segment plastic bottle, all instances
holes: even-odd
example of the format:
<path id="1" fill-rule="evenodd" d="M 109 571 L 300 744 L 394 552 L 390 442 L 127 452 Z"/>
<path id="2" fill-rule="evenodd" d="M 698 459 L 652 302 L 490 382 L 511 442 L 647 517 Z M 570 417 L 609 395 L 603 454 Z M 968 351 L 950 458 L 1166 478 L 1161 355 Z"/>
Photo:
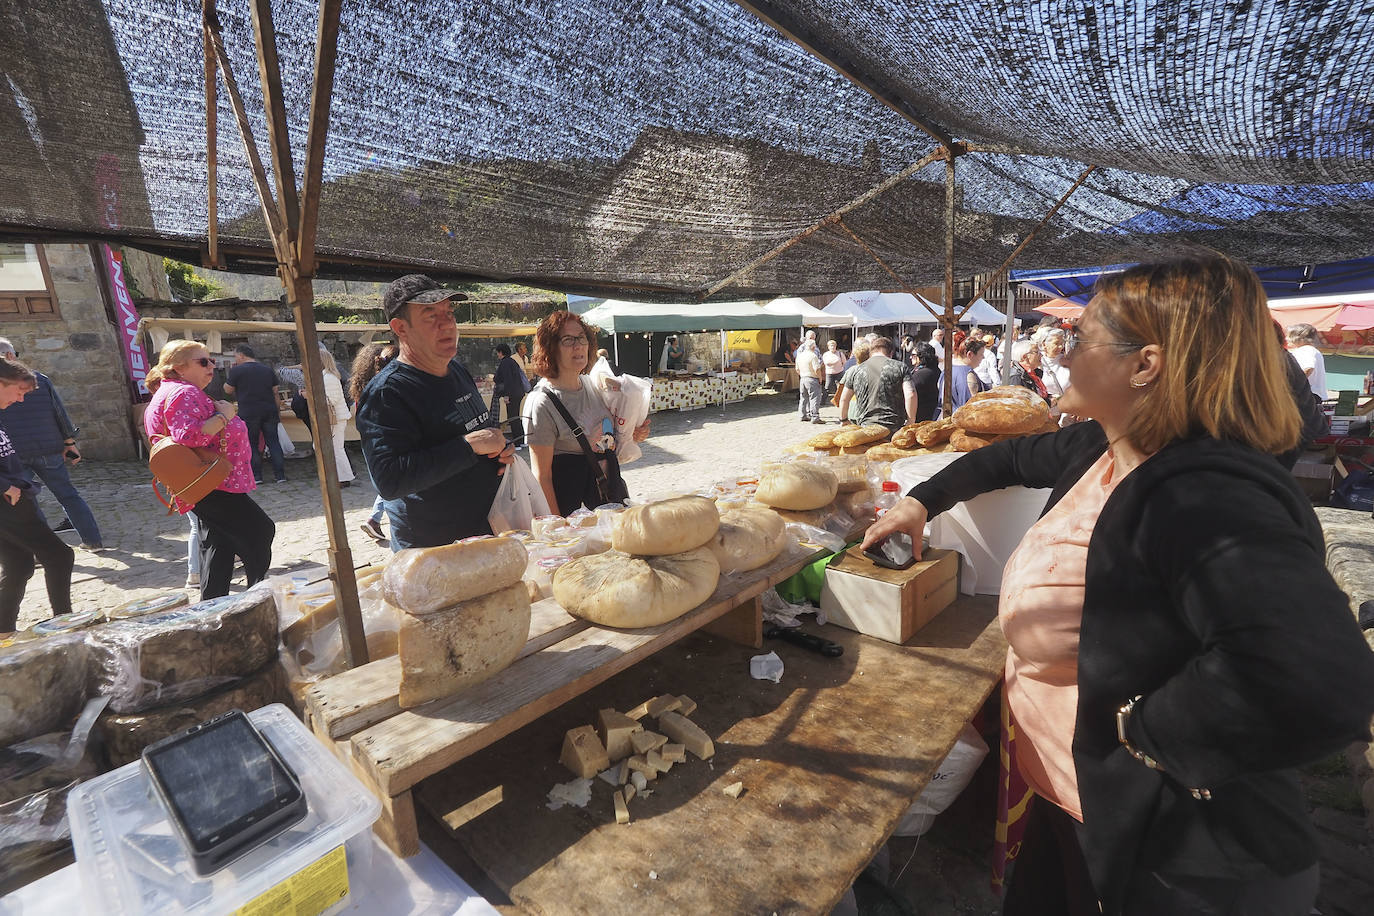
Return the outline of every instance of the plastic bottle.
<path id="1" fill-rule="evenodd" d="M 875 518 L 881 518 L 886 511 L 896 505 L 900 498 L 900 484 L 896 481 L 889 480 L 883 482 L 881 494 L 874 500 L 875 510 Z"/>

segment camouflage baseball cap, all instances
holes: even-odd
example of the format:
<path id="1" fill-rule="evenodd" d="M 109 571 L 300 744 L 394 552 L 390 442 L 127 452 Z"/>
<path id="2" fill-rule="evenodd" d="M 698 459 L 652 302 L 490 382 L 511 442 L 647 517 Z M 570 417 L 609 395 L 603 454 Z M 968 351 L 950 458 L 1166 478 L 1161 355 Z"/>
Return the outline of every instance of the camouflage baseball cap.
<path id="1" fill-rule="evenodd" d="M 412 274 L 401 277 L 389 284 L 383 298 L 384 312 L 388 320 L 396 317 L 407 303 L 428 304 L 447 300 L 462 301 L 468 298 L 465 294 L 445 288 L 432 279 L 422 274 Z"/>

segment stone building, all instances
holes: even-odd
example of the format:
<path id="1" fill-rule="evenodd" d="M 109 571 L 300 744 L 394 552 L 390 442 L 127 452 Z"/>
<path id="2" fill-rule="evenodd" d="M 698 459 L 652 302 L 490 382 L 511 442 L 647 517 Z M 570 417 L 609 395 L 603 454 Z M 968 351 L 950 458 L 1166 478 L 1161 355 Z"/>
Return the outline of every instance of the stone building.
<path id="1" fill-rule="evenodd" d="M 20 244 L 0 243 L 0 335 L 11 339 L 23 363 L 50 376 L 80 434 L 79 439 L 83 455 L 92 459 L 130 458 L 136 454 L 136 441 L 130 408 L 136 391 L 121 341 L 105 246 L 81 244 Z M 167 300 L 171 297 L 160 258 L 127 247 L 120 251 L 130 292 Z"/>

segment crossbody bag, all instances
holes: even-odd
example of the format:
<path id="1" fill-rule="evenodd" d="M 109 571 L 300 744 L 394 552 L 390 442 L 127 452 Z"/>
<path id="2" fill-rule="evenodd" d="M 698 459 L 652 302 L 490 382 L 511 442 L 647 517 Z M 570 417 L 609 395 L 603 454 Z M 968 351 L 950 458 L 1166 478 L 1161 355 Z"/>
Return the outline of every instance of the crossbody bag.
<path id="1" fill-rule="evenodd" d="M 622 480 L 618 488 L 606 475 L 596 452 L 592 449 L 581 425 L 576 422 L 553 388 L 549 386 L 546 390 L 550 400 L 565 422 L 576 439 L 591 469 L 602 504 L 621 502 L 628 495 L 628 491 L 618 492 L 625 489 Z"/>

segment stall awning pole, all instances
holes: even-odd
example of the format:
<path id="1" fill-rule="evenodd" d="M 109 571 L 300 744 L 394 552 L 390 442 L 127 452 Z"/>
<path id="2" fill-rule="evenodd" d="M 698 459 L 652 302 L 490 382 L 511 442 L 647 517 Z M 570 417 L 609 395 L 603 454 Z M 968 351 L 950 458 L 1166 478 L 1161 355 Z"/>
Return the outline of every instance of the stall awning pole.
<path id="1" fill-rule="evenodd" d="M 1011 362 L 1012 347 L 1015 334 L 1015 303 L 1016 299 L 1014 286 L 1009 282 L 1007 288 L 1007 298 L 1005 328 L 1003 336 L 1003 347 L 1001 381 L 1003 385 L 1010 384 Z"/>
<path id="2" fill-rule="evenodd" d="M 270 0 L 252 0 L 251 7 L 268 134 L 277 193 L 274 200 L 222 41 L 219 20 L 212 1 L 204 7 L 207 40 L 211 41 L 236 115 L 278 261 L 278 270 L 295 320 L 307 390 L 318 419 L 327 415 L 318 337 L 313 312 L 314 245 L 342 0 L 324 0 L 320 3 L 314 79 L 301 199 L 297 190 L 276 47 Z M 367 663 L 368 657 L 351 554 L 347 540 L 332 435 L 319 420 L 311 425 L 329 539 L 330 575 L 334 585 L 346 661 L 352 667 Z"/>

